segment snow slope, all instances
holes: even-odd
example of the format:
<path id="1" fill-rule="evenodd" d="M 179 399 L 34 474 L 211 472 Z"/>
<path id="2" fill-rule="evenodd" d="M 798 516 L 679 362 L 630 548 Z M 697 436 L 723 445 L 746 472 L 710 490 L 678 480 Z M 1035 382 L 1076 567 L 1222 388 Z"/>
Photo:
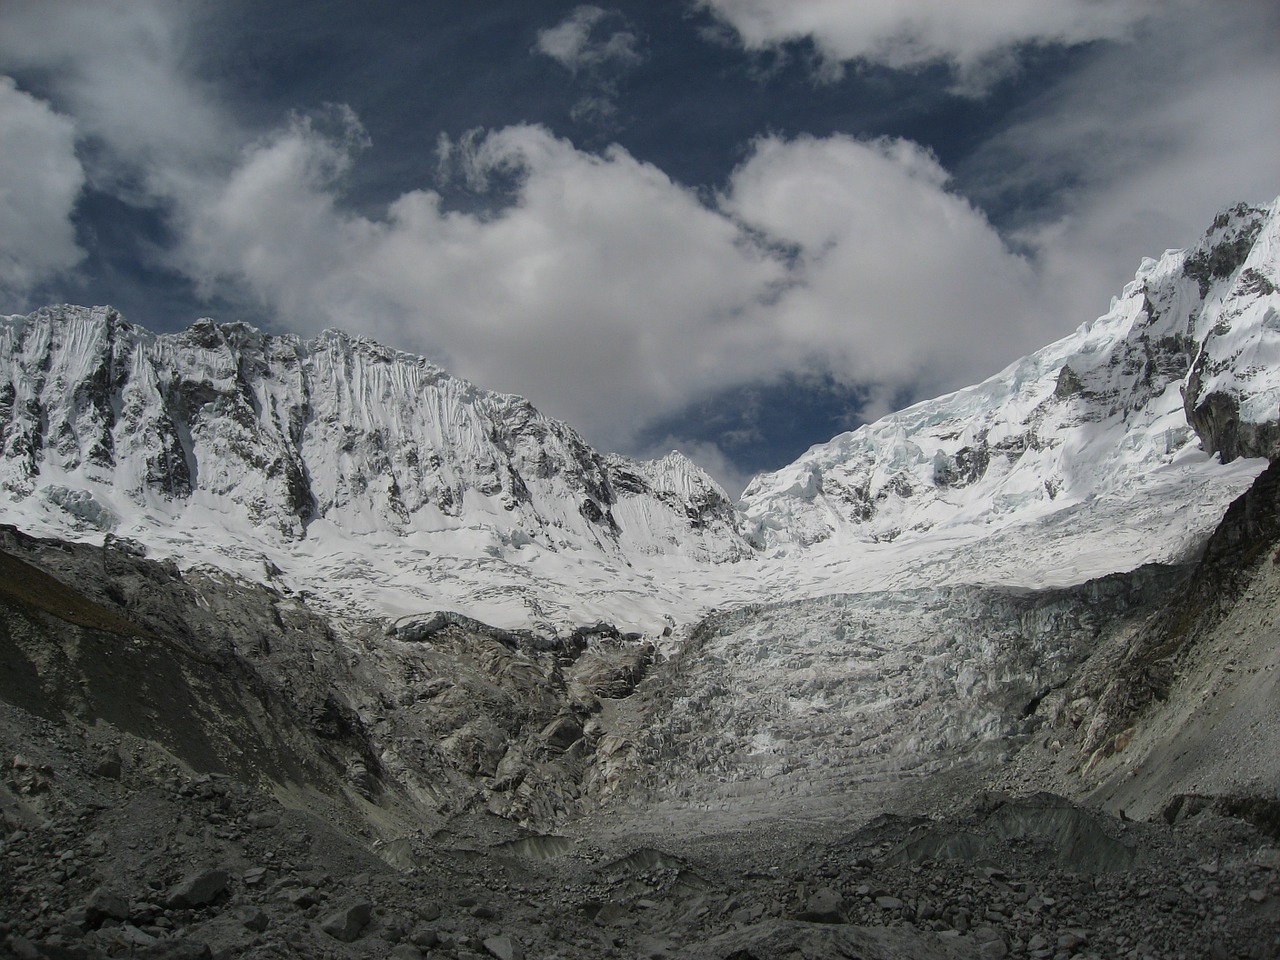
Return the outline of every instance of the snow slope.
<path id="1" fill-rule="evenodd" d="M 979 384 L 915 406 L 814 447 L 792 465 L 754 480 L 736 509 L 711 479 L 678 453 L 645 464 L 592 451 L 572 428 L 545 417 L 522 399 L 481 390 L 419 358 L 332 331 L 310 341 L 202 319 L 182 334 L 158 336 L 127 323 L 109 308 L 58 307 L 0 320 L 0 519 L 34 533 L 79 539 L 130 538 L 183 565 L 210 564 L 312 596 L 332 607 L 394 616 L 450 608 L 496 625 L 556 628 L 602 619 L 656 635 L 713 607 L 942 584 L 1067 585 L 1151 561 L 1178 560 L 1197 548 L 1230 501 L 1250 483 L 1280 442 L 1280 206 L 1238 207 L 1221 215 L 1197 246 L 1146 261 L 1107 314 Z"/>
<path id="2" fill-rule="evenodd" d="M 910 578 L 927 575 L 931 581 L 1060 585 L 1147 562 L 1176 559 L 1195 548 L 1231 499 L 1246 487 L 1276 448 L 1275 426 L 1280 408 L 1280 296 L 1277 292 L 1280 201 L 1266 209 L 1240 207 L 1221 215 L 1197 247 L 1146 260 L 1108 313 L 979 384 L 908 408 L 810 449 L 792 465 L 753 480 L 740 501 L 754 536 L 774 558 L 803 557 L 805 562 L 791 565 L 804 584 L 789 594 L 910 585 Z M 818 577 L 803 574 L 816 565 L 824 570 Z"/>

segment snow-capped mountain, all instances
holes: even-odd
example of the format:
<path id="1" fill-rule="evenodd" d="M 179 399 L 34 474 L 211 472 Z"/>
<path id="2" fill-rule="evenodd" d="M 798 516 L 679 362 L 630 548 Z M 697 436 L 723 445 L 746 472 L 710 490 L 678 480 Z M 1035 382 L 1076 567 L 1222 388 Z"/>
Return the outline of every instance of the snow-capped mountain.
<path id="1" fill-rule="evenodd" d="M 979 384 L 915 406 L 813 448 L 792 465 L 754 480 L 736 509 L 709 477 L 678 453 L 645 464 L 593 451 L 572 428 L 544 416 L 521 398 L 486 392 L 417 357 L 331 331 L 312 341 L 204 319 L 179 335 L 155 335 L 130 324 L 109 308 L 58 307 L 0 320 L 0 519 L 34 533 L 81 539 L 129 538 L 182 565 L 208 564 L 311 595 L 333 607 L 400 616 L 445 608 L 500 626 L 560 627 L 602 619 L 654 634 L 718 606 L 933 584 L 1067 585 L 1152 561 L 1179 560 L 1198 548 L 1229 502 L 1251 483 L 1280 440 L 1280 206 L 1238 207 L 1221 215 L 1197 246 L 1146 261 L 1107 314 Z"/>
<path id="2" fill-rule="evenodd" d="M 424 558 L 443 547 L 451 564 L 491 566 L 510 554 L 588 554 L 594 564 L 625 565 L 629 556 L 676 555 L 703 562 L 733 561 L 751 553 L 735 510 L 717 484 L 678 452 L 648 464 L 595 453 L 571 427 L 540 414 L 522 398 L 486 392 L 421 359 L 331 330 L 314 340 L 269 335 L 248 326 L 202 320 L 181 334 L 158 336 L 126 322 L 112 309 L 65 306 L 0 319 L 0 487 L 26 525 L 82 537 L 108 534 L 136 538 L 188 561 L 267 560 L 266 569 L 323 571 L 341 581 L 361 573 L 379 583 L 369 564 L 388 546 L 425 580 L 450 579 L 424 570 Z M 517 557 L 513 569 L 538 567 Z M 501 577 L 483 587 L 500 590 Z"/>
<path id="3" fill-rule="evenodd" d="M 1218 513 L 1225 504 L 1215 485 L 1238 486 L 1209 454 L 1223 461 L 1271 456 L 1277 449 L 1280 402 L 1280 294 L 1276 293 L 1280 205 L 1265 209 L 1240 206 L 1220 216 L 1197 247 L 1146 260 L 1107 314 L 979 384 L 903 410 L 817 446 L 781 471 L 757 477 L 744 492 L 741 505 L 756 537 L 764 546 L 807 546 L 829 540 L 872 544 L 944 536 L 949 532 L 1023 524 L 1123 496 L 1130 504 L 1174 481 L 1178 487 L 1199 488 L 1191 506 L 1207 499 Z"/>

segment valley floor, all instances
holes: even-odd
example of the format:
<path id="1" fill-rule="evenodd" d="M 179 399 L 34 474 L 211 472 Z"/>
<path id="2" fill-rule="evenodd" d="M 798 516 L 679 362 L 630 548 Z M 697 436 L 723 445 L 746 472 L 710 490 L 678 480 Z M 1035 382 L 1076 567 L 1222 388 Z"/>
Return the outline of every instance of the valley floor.
<path id="1" fill-rule="evenodd" d="M 1138 823 L 1100 815 L 1052 795 L 979 795 L 940 818 L 883 814 L 868 820 L 797 821 L 784 815 L 739 824 L 683 818 L 676 827 L 648 820 L 644 811 L 570 821 L 555 835 L 535 834 L 484 812 L 463 813 L 409 845 L 391 849 L 226 777 L 182 773 L 141 742 L 121 751 L 98 730 L 51 724 L 7 705 L 0 710 L 6 832 L 0 847 L 0 937 L 14 957 L 500 957 L 877 958 L 1272 957 L 1280 946 L 1280 847 L 1249 824 L 1206 811 L 1175 822 Z"/>

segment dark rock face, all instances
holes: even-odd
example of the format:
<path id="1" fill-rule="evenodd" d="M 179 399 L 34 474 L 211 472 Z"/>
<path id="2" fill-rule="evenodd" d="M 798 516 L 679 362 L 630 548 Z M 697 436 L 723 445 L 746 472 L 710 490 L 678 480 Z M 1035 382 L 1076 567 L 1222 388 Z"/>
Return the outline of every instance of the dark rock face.
<path id="1" fill-rule="evenodd" d="M 1054 394 L 1059 399 L 1065 399 L 1080 395 L 1084 392 L 1085 386 L 1079 375 L 1074 372 L 1069 365 L 1064 365 L 1060 371 L 1057 379 Z"/>
<path id="2" fill-rule="evenodd" d="M 1280 454 L 1280 420 L 1263 423 L 1242 422 L 1237 398 L 1231 394 L 1215 392 L 1206 396 L 1192 409 L 1188 409 L 1188 421 L 1199 437 L 1206 452 L 1219 454 L 1223 464 L 1241 457 L 1274 459 Z"/>
<path id="3" fill-rule="evenodd" d="M 1280 465 L 1274 463 L 1261 474 L 1247 492 L 1231 504 L 1185 586 L 1170 597 L 1169 603 L 1115 650 L 1108 651 L 1077 678 L 1074 697 L 1090 704 L 1088 715 L 1079 725 L 1085 736 L 1080 748 L 1082 755 L 1095 760 L 1113 755 L 1131 735 L 1127 731 L 1144 708 L 1169 698 L 1180 664 L 1192 647 L 1224 616 L 1252 578 L 1253 572 L 1271 558 L 1280 542 Z"/>
<path id="4" fill-rule="evenodd" d="M 949 487 L 965 487 L 979 480 L 985 475 L 991 460 L 991 449 L 983 438 L 983 442 L 976 446 L 967 446 L 958 451 L 953 458 L 937 460 L 934 466 L 934 481 L 938 486 Z"/>
<path id="5" fill-rule="evenodd" d="M 1244 261 L 1261 229 L 1262 224 L 1260 216 L 1265 212 L 1242 203 L 1216 217 L 1206 236 L 1211 243 L 1202 247 L 1189 257 L 1184 266 L 1185 275 L 1197 281 L 1202 299 L 1206 295 L 1212 282 L 1230 276 Z"/>
<path id="6" fill-rule="evenodd" d="M 1249 303 L 1275 294 L 1276 285 L 1254 266 L 1241 270 L 1264 225 L 1266 211 L 1240 205 L 1217 218 L 1202 243 L 1185 261 L 1183 274 L 1196 280 L 1202 300 L 1212 284 L 1236 276 L 1228 289 L 1223 290 L 1223 316 L 1194 349 L 1194 357 L 1182 388 L 1186 417 L 1207 452 L 1219 454 L 1224 463 L 1240 457 L 1274 458 L 1280 451 L 1280 411 L 1271 411 L 1271 417 L 1244 419 L 1241 415 L 1241 402 L 1254 373 L 1248 369 L 1253 362 L 1232 349 L 1218 348 L 1216 342 L 1233 335 L 1232 329 Z M 1230 372 L 1238 379 L 1227 391 L 1213 385 L 1216 378 Z"/>
<path id="7" fill-rule="evenodd" d="M 1280 539 L 1280 464 L 1272 463 L 1256 480 L 1248 491 L 1232 503 L 1206 547 L 1195 581 L 1196 586 L 1187 603 L 1205 608 L 1204 603 L 1196 603 L 1214 596 L 1227 600 L 1239 592 L 1242 577 L 1258 564 Z"/>

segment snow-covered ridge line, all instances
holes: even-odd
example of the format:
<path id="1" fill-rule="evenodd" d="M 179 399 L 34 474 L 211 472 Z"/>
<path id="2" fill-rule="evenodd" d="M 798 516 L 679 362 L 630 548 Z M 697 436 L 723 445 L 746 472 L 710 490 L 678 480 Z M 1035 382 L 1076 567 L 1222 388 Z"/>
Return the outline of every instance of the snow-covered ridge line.
<path id="1" fill-rule="evenodd" d="M 1238 207 L 1221 215 L 1198 246 L 1146 261 L 1107 314 L 975 386 L 919 404 L 813 448 L 791 466 L 753 480 L 737 509 L 710 478 L 679 453 L 645 463 L 596 452 L 569 426 L 544 416 L 524 399 L 479 389 L 421 358 L 331 330 L 310 341 L 205 319 L 179 334 L 157 335 L 127 323 L 111 308 L 50 307 L 27 316 L 0 317 L 0 520 L 35 534 L 83 540 L 131 538 L 185 566 L 206 564 L 308 595 L 332 608 L 394 617 L 448 609 L 503 628 L 559 629 L 602 619 L 655 636 L 714 607 L 946 584 L 1068 585 L 1147 563 L 1183 560 L 1199 547 L 1230 501 L 1247 487 L 1280 442 L 1280 207 Z"/>
<path id="2" fill-rule="evenodd" d="M 171 552 L 261 573 L 263 555 L 287 571 L 284 554 L 305 555 L 329 540 L 354 548 L 354 562 L 329 571 L 348 581 L 368 559 L 358 541 L 393 545 L 419 560 L 440 550 L 422 541 L 453 538 L 448 550 L 476 566 L 507 562 L 524 567 L 519 553 L 585 553 L 625 566 L 629 557 L 668 553 L 706 561 L 731 561 L 751 554 L 732 505 L 715 482 L 679 453 L 648 464 L 598 454 L 568 425 L 544 416 L 523 398 L 484 391 L 423 359 L 332 330 L 313 340 L 267 334 L 245 324 L 202 320 L 179 334 L 157 335 L 128 323 L 112 308 L 63 306 L 0 319 L 0 484 L 7 516 L 43 531 L 91 539 L 109 533 L 150 542 L 172 540 Z M 538 616 L 538 604 L 526 598 L 516 605 Z"/>
<path id="3" fill-rule="evenodd" d="M 635 464 L 595 453 L 571 427 L 541 415 L 523 398 L 483 391 L 420 358 L 332 330 L 309 342 L 293 336 L 272 336 L 244 324 L 201 321 L 179 335 L 157 336 L 125 322 L 113 309 L 64 306 L 0 320 L 4 384 L 0 388 L 1 485 L 17 499 L 32 496 L 53 473 L 103 486 L 140 508 L 171 514 L 191 502 L 236 515 L 284 540 L 302 539 L 309 524 L 322 520 L 354 533 L 383 532 L 399 535 L 488 524 L 510 539 L 528 538 L 553 550 L 593 544 L 607 550 L 654 552 L 676 543 L 715 559 L 731 559 L 748 551 L 734 529 L 735 515 L 720 489 L 690 461 L 676 455 L 654 464 Z M 649 500 L 644 515 L 655 522 L 622 526 L 613 511 L 631 508 L 638 497 Z"/>
<path id="4" fill-rule="evenodd" d="M 1197 246 L 1145 261 L 1108 313 L 979 384 L 913 406 L 814 447 L 787 468 L 755 478 L 739 502 L 759 541 L 770 546 L 811 544 L 831 538 L 879 542 L 917 538 L 950 526 L 1018 522 L 1129 488 L 1202 450 L 1223 459 L 1272 456 L 1280 445 L 1280 269 L 1280 200 L 1265 209 L 1240 206 L 1222 214 Z"/>

